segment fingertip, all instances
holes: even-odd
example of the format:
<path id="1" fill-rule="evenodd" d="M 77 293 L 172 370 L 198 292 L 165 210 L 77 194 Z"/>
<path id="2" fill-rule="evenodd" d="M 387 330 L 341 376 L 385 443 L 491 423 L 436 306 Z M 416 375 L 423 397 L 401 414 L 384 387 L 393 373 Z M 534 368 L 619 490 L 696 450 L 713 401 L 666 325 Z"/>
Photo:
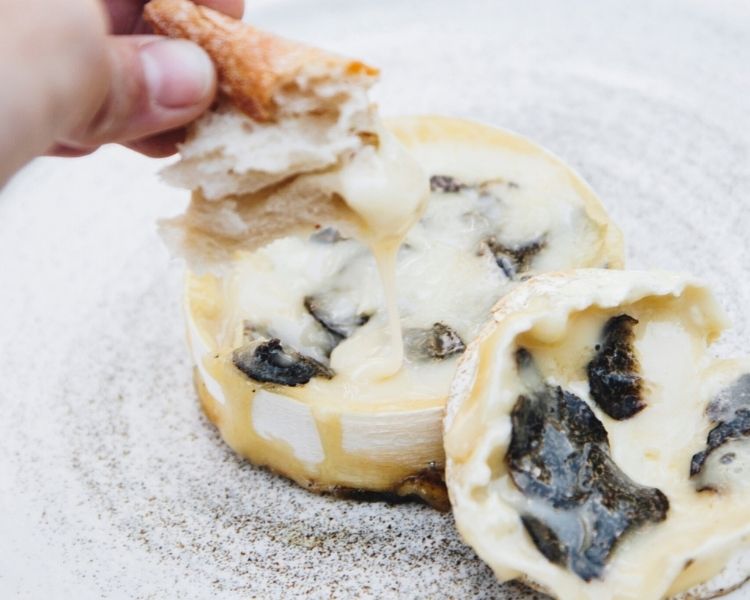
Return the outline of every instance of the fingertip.
<path id="1" fill-rule="evenodd" d="M 148 94 L 152 101 L 162 107 L 169 109 L 176 109 L 207 105 L 212 99 L 215 92 L 216 82 L 215 70 L 212 62 L 204 50 L 192 42 L 185 40 L 159 39 L 141 47 L 139 53 Z"/>

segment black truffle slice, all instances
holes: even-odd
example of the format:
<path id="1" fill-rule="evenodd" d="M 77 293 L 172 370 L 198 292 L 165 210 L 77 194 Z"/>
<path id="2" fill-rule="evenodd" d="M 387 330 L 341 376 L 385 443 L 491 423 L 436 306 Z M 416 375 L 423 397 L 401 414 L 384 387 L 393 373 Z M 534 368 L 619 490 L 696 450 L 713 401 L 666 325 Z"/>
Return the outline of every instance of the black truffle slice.
<path id="1" fill-rule="evenodd" d="M 543 237 L 537 239 L 524 244 L 512 246 L 506 245 L 498 241 L 494 235 L 481 242 L 480 249 L 480 253 L 487 251 L 491 252 L 498 266 L 509 279 L 514 279 L 521 273 L 525 271 L 530 267 L 530 263 L 537 254 L 546 247 L 546 242 Z"/>
<path id="2" fill-rule="evenodd" d="M 418 361 L 433 360 L 443 360 L 452 356 L 463 353 L 465 349 L 465 344 L 459 335 L 451 327 L 437 321 L 430 329 L 421 329 L 415 328 L 405 330 L 403 335 L 405 351 L 408 358 Z"/>
<path id="3" fill-rule="evenodd" d="M 368 322 L 372 315 L 364 313 L 357 313 L 354 306 L 341 295 L 334 292 L 306 296 L 303 301 L 304 307 L 308 312 L 334 339 L 336 345 L 353 334 L 355 330 Z"/>
<path id="4" fill-rule="evenodd" d="M 720 391 L 707 407 L 707 416 L 717 425 L 708 433 L 706 449 L 692 456 L 690 468 L 690 475 L 692 479 L 701 473 L 709 456 L 728 442 L 750 437 L 750 374 L 744 374 L 730 386 Z M 714 489 L 709 485 L 704 485 L 699 491 Z M 726 460 L 731 463 L 733 457 Z"/>
<path id="5" fill-rule="evenodd" d="M 331 369 L 319 362 L 294 350 L 284 347 L 279 339 L 274 338 L 267 341 L 247 345 L 235 350 L 232 357 L 233 363 L 238 369 L 250 378 L 258 382 L 279 384 L 286 386 L 295 386 L 307 383 L 314 377 L 332 378 L 335 374 Z"/>
<path id="6" fill-rule="evenodd" d="M 430 188 L 432 192 L 447 193 L 456 193 L 471 186 L 462 183 L 453 177 L 445 175 L 434 175 L 430 177 Z"/>
<path id="7" fill-rule="evenodd" d="M 587 366 L 587 371 L 591 397 L 607 415 L 617 420 L 623 420 L 632 417 L 646 407 L 642 394 L 642 379 L 639 375 L 639 364 L 633 349 L 634 327 L 638 321 L 626 313 L 609 319 L 603 329 L 602 340 L 597 353 Z"/>
<path id="8" fill-rule="evenodd" d="M 624 535 L 649 523 L 657 523 L 666 519 L 670 502 L 659 489 L 645 487 L 634 482 L 615 464 L 610 455 L 607 431 L 588 405 L 576 395 L 545 383 L 538 372 L 528 351 L 520 348 L 516 357 L 520 375 L 529 392 L 518 397 L 511 414 L 512 427 L 511 440 L 505 459 L 514 483 L 530 501 L 528 511 L 521 516 L 522 523 L 539 551 L 550 561 L 568 568 L 585 581 L 601 577 L 607 562 L 618 542 Z"/>

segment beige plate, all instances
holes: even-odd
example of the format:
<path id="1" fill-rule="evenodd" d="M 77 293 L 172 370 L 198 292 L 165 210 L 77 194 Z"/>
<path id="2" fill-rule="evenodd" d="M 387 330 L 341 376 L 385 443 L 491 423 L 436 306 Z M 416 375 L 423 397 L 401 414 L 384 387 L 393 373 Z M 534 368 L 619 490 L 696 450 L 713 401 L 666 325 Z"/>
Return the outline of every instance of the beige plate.
<path id="1" fill-rule="evenodd" d="M 309 494 L 294 484 L 241 460 L 223 443 L 196 403 L 179 299 L 184 285 L 180 266 L 171 267 L 153 223 L 184 208 L 184 192 L 163 187 L 154 175 L 163 165 L 114 147 L 79 160 L 41 159 L 7 187 L 0 197 L 0 410 L 0 598 L 248 599 L 253 598 L 461 598 L 507 600 L 526 588 L 498 585 L 490 570 L 459 540 L 451 517 L 421 506 L 357 503 Z M 723 355 L 746 355 L 750 329 L 750 258 L 748 245 L 750 182 L 750 112 L 748 106 L 750 37 L 746 2 L 684 0 L 481 2 L 382 0 L 378 2 L 254 0 L 247 2 L 250 17 L 261 27 L 363 58 L 384 69 L 377 99 L 385 114 L 440 113 L 468 116 L 520 130 L 566 158 L 592 184 L 627 237 L 630 267 L 692 271 L 708 281 L 728 311 L 734 327 L 721 342 Z"/>

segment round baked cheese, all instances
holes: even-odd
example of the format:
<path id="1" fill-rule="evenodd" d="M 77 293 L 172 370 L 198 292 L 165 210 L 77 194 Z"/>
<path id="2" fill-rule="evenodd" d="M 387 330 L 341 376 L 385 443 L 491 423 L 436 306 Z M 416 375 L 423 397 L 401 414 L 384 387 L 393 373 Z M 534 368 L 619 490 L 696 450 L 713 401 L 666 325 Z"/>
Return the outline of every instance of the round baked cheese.
<path id="1" fill-rule="evenodd" d="M 710 597 L 745 580 L 749 557 L 738 552 L 750 543 L 750 359 L 719 360 L 707 351 L 725 325 L 725 317 L 709 291 L 691 278 L 660 272 L 589 270 L 539 275 L 516 287 L 496 305 L 493 319 L 465 352 L 452 389 L 445 420 L 446 478 L 457 527 L 463 537 L 502 580 L 519 578 L 561 599 L 645 600 L 669 597 L 690 590 L 691 598 Z M 736 567 L 724 570 L 731 558 Z"/>
<path id="2" fill-rule="evenodd" d="M 189 336 L 196 368 L 197 385 L 205 410 L 230 446 L 256 464 L 267 466 L 309 488 L 322 491 L 360 490 L 420 496 L 445 507 L 441 419 L 458 358 L 480 329 L 498 299 L 534 273 L 574 267 L 621 267 L 622 259 L 621 233 L 610 221 L 592 191 L 575 173 L 546 151 L 517 135 L 468 121 L 435 117 L 393 119 L 387 125 L 430 177 L 430 198 L 423 217 L 408 233 L 396 260 L 395 278 L 405 357 L 400 371 L 384 378 L 376 360 L 388 325 L 383 290 L 373 257 L 366 245 L 322 224 L 316 234 L 283 237 L 255 251 L 237 251 L 219 274 L 189 274 L 186 293 Z"/>

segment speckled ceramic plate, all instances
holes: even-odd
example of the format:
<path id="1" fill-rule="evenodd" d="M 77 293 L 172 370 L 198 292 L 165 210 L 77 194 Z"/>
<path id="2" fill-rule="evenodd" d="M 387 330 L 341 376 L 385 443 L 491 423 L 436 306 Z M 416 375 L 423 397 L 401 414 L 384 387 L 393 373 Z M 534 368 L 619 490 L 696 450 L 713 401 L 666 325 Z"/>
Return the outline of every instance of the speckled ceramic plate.
<path id="1" fill-rule="evenodd" d="M 184 195 L 157 182 L 158 163 L 117 148 L 76 160 L 41 159 L 17 176 L 0 198 L 0 598 L 246 598 L 311 597 L 506 598 L 534 596 L 520 585 L 501 585 L 456 535 L 451 517 L 422 506 L 351 502 L 315 496 L 234 457 L 199 411 L 183 336 L 180 264 L 171 263 L 155 232 L 155 220 L 183 209 Z M 249 19 L 267 28 L 361 57 L 383 68 L 384 79 L 376 94 L 385 113 L 441 113 L 478 119 L 522 132 L 560 155 L 589 180 L 626 234 L 631 266 L 691 271 L 708 280 L 736 324 L 718 348 L 723 353 L 748 351 L 750 294 L 750 100 L 750 7 L 743 1 L 700 2 L 692 0 L 479 2 L 351 2 L 347 0 L 285 1 L 249 3 Z"/>

